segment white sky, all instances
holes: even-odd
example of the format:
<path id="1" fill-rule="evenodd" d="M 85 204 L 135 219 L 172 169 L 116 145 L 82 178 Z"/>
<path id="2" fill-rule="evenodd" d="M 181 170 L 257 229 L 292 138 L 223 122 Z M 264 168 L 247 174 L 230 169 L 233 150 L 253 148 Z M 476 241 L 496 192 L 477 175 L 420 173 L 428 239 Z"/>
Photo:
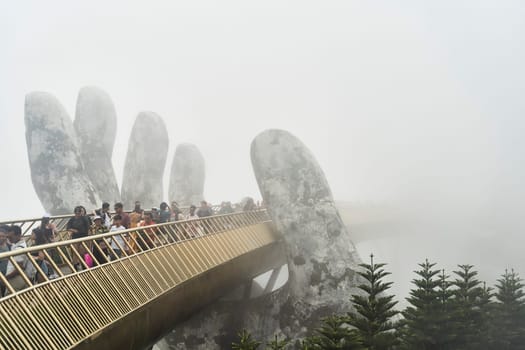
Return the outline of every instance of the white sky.
<path id="1" fill-rule="evenodd" d="M 205 156 L 207 172 L 205 194 L 209 201 L 238 200 L 247 194 L 260 199 L 249 157 L 250 141 L 265 128 L 284 128 L 299 137 L 314 153 L 325 172 L 337 200 L 405 206 L 420 216 L 422 209 L 442 217 L 453 214 L 470 221 L 490 217 L 509 224 L 508 230 L 523 229 L 521 210 L 524 206 L 524 153 L 525 69 L 525 7 L 521 1 L 280 1 L 58 1 L 6 1 L 0 1 L 0 119 L 2 200 L 0 218 L 37 216 L 44 212 L 32 187 L 25 144 L 24 97 L 29 91 L 42 90 L 55 94 L 73 118 L 78 90 L 84 85 L 96 85 L 110 93 L 118 113 L 118 129 L 113 161 L 120 183 L 129 134 L 135 117 L 142 110 L 153 110 L 165 119 L 170 137 L 165 186 L 175 146 L 182 142 L 194 142 Z"/>
<path id="2" fill-rule="evenodd" d="M 165 119 L 171 139 L 165 181 L 165 193 L 174 149 L 179 142 L 195 142 L 206 159 L 205 195 L 209 201 L 238 200 L 247 194 L 260 199 L 249 156 L 250 143 L 257 134 L 267 128 L 284 128 L 299 137 L 314 153 L 325 172 L 336 199 L 354 203 L 349 212 L 351 230 L 364 261 L 371 250 L 393 270 L 394 292 L 406 297 L 413 268 L 426 257 L 451 271 L 456 263 L 474 263 L 490 285 L 507 266 L 525 274 L 522 249 L 524 245 L 525 171 L 525 99 L 522 95 L 525 90 L 525 6 L 522 1 L 283 1 L 60 1 L 0 1 L 0 171 L 1 189 L 0 219 L 40 216 L 44 212 L 31 183 L 25 140 L 24 95 L 40 89 L 55 94 L 73 118 L 77 94 L 82 85 L 96 85 L 110 93 L 119 117 L 113 162 L 120 183 L 128 140 L 135 117 L 142 110 L 153 110 Z"/>

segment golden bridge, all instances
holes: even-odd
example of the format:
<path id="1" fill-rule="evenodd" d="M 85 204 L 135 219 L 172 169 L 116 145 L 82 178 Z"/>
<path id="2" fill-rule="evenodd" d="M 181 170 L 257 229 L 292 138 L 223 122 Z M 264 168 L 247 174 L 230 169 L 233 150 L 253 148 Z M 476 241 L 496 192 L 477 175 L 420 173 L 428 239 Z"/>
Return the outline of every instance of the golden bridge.
<path id="1" fill-rule="evenodd" d="M 199 219 L 173 222 L 68 240 L 64 233 L 56 242 L 12 251 L 0 254 L 0 260 L 8 260 L 20 274 L 17 278 L 7 280 L 0 272 L 0 279 L 8 291 L 0 300 L 0 349 L 137 349 L 143 349 L 153 344 L 196 311 L 224 295 L 234 287 L 246 283 L 262 273 L 279 266 L 279 238 L 266 211 L 260 210 L 213 216 Z M 19 224 L 26 235 L 41 219 L 31 219 L 0 223 Z M 36 256 L 43 253 L 48 264 L 57 275 L 51 280 L 41 268 Z M 60 231 L 64 230 L 65 221 L 71 216 L 51 217 Z M 32 266 L 42 278 L 37 282 L 24 272 Z M 74 261 L 82 263 L 84 269 L 78 272 L 74 267 Z M 101 261 L 97 251 L 113 258 Z M 88 254 L 94 266 L 90 266 L 83 254 Z M 122 253 L 121 257 L 117 257 L 117 246 Z"/>

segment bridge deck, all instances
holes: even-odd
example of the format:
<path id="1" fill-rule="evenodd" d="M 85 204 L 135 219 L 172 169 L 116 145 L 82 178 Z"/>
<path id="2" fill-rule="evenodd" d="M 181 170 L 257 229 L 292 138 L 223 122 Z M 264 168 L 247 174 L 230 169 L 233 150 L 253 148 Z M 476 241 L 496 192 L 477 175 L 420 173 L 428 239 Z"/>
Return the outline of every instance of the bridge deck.
<path id="1" fill-rule="evenodd" d="M 105 339 L 104 343 L 129 348 L 146 345 L 170 329 L 174 324 L 159 325 L 166 321 L 174 322 L 175 318 L 169 316 L 170 312 L 175 312 L 177 304 L 167 303 L 166 298 L 183 302 L 191 298 L 172 293 L 187 285 L 192 287 L 191 293 L 202 296 L 202 303 L 218 295 L 212 291 L 199 294 L 198 290 L 206 286 L 217 289 L 223 288 L 210 274 L 219 274 L 231 283 L 235 274 L 239 273 L 239 264 L 253 268 L 257 265 L 249 260 L 249 254 L 271 246 L 276 240 L 269 220 L 264 210 L 211 217 L 204 219 L 169 223 L 94 236 L 19 250 L 0 254 L 0 259 L 8 259 L 20 273 L 22 285 L 17 285 L 0 274 L 0 278 L 7 287 L 10 294 L 0 299 L 0 315 L 4 321 L 0 323 L 0 349 L 67 349 L 96 343 L 97 339 Z M 128 334 L 127 342 L 121 326 L 120 337 L 109 338 L 105 331 L 130 322 L 140 323 L 140 313 L 152 305 L 156 307 L 157 315 L 149 313 L 148 317 L 159 317 L 158 321 L 144 320 L 145 324 L 154 325 L 155 332 L 143 335 L 152 339 L 143 339 L 141 345 Z M 106 244 L 108 256 L 116 253 L 111 244 L 117 236 L 123 237 L 125 246 L 115 243 L 124 252 L 123 256 L 112 261 L 97 261 L 96 255 L 90 252 L 89 245 L 101 252 Z M 38 251 L 42 252 L 60 277 L 52 280 L 47 278 L 33 255 Z M 25 274 L 31 264 L 44 278 L 39 284 Z M 89 268 L 81 256 L 83 248 L 98 265 Z M 154 300 L 162 300 L 173 308 L 162 313 Z M 73 267 L 74 256 L 84 265 L 85 270 L 78 272 Z M 58 254 L 63 264 L 62 269 L 51 256 Z M 25 265 L 16 262 L 22 255 L 25 259 Z M 193 302 L 197 307 L 200 301 L 193 298 Z M 196 283 L 202 278 L 209 283 Z M 187 309 L 186 305 L 180 305 L 180 309 Z"/>

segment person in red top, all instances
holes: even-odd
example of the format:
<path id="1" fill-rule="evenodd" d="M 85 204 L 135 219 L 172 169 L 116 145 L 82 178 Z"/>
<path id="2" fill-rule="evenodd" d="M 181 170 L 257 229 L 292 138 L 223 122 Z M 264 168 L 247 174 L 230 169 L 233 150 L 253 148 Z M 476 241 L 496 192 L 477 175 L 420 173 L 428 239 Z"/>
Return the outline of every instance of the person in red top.
<path id="1" fill-rule="evenodd" d="M 125 227 L 126 229 L 130 228 L 131 219 L 128 213 L 124 212 L 123 208 L 123 204 L 120 202 L 119 202 L 114 205 L 114 209 L 116 213 L 116 214 L 121 216 L 121 225 Z"/>
<path id="2" fill-rule="evenodd" d="M 150 228 L 146 228 L 140 231 L 140 238 L 136 238 L 142 250 L 147 250 L 152 248 L 155 246 L 157 229 L 152 227 Z M 137 227 L 144 227 L 151 226 L 157 224 L 153 220 L 151 212 L 145 212 L 144 215 L 144 220 L 139 223 Z"/>

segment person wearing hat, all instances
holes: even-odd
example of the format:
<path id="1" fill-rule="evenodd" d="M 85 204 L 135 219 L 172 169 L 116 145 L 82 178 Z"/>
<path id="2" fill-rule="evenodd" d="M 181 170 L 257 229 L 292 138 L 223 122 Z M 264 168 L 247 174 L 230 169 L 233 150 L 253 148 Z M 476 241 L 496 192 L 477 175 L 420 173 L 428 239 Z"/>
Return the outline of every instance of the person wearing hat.
<path id="1" fill-rule="evenodd" d="M 104 225 L 102 217 L 98 215 L 95 215 L 93 218 L 94 226 L 93 224 L 92 230 L 92 234 L 95 235 L 101 234 L 109 232 L 109 231 L 105 225 Z"/>

